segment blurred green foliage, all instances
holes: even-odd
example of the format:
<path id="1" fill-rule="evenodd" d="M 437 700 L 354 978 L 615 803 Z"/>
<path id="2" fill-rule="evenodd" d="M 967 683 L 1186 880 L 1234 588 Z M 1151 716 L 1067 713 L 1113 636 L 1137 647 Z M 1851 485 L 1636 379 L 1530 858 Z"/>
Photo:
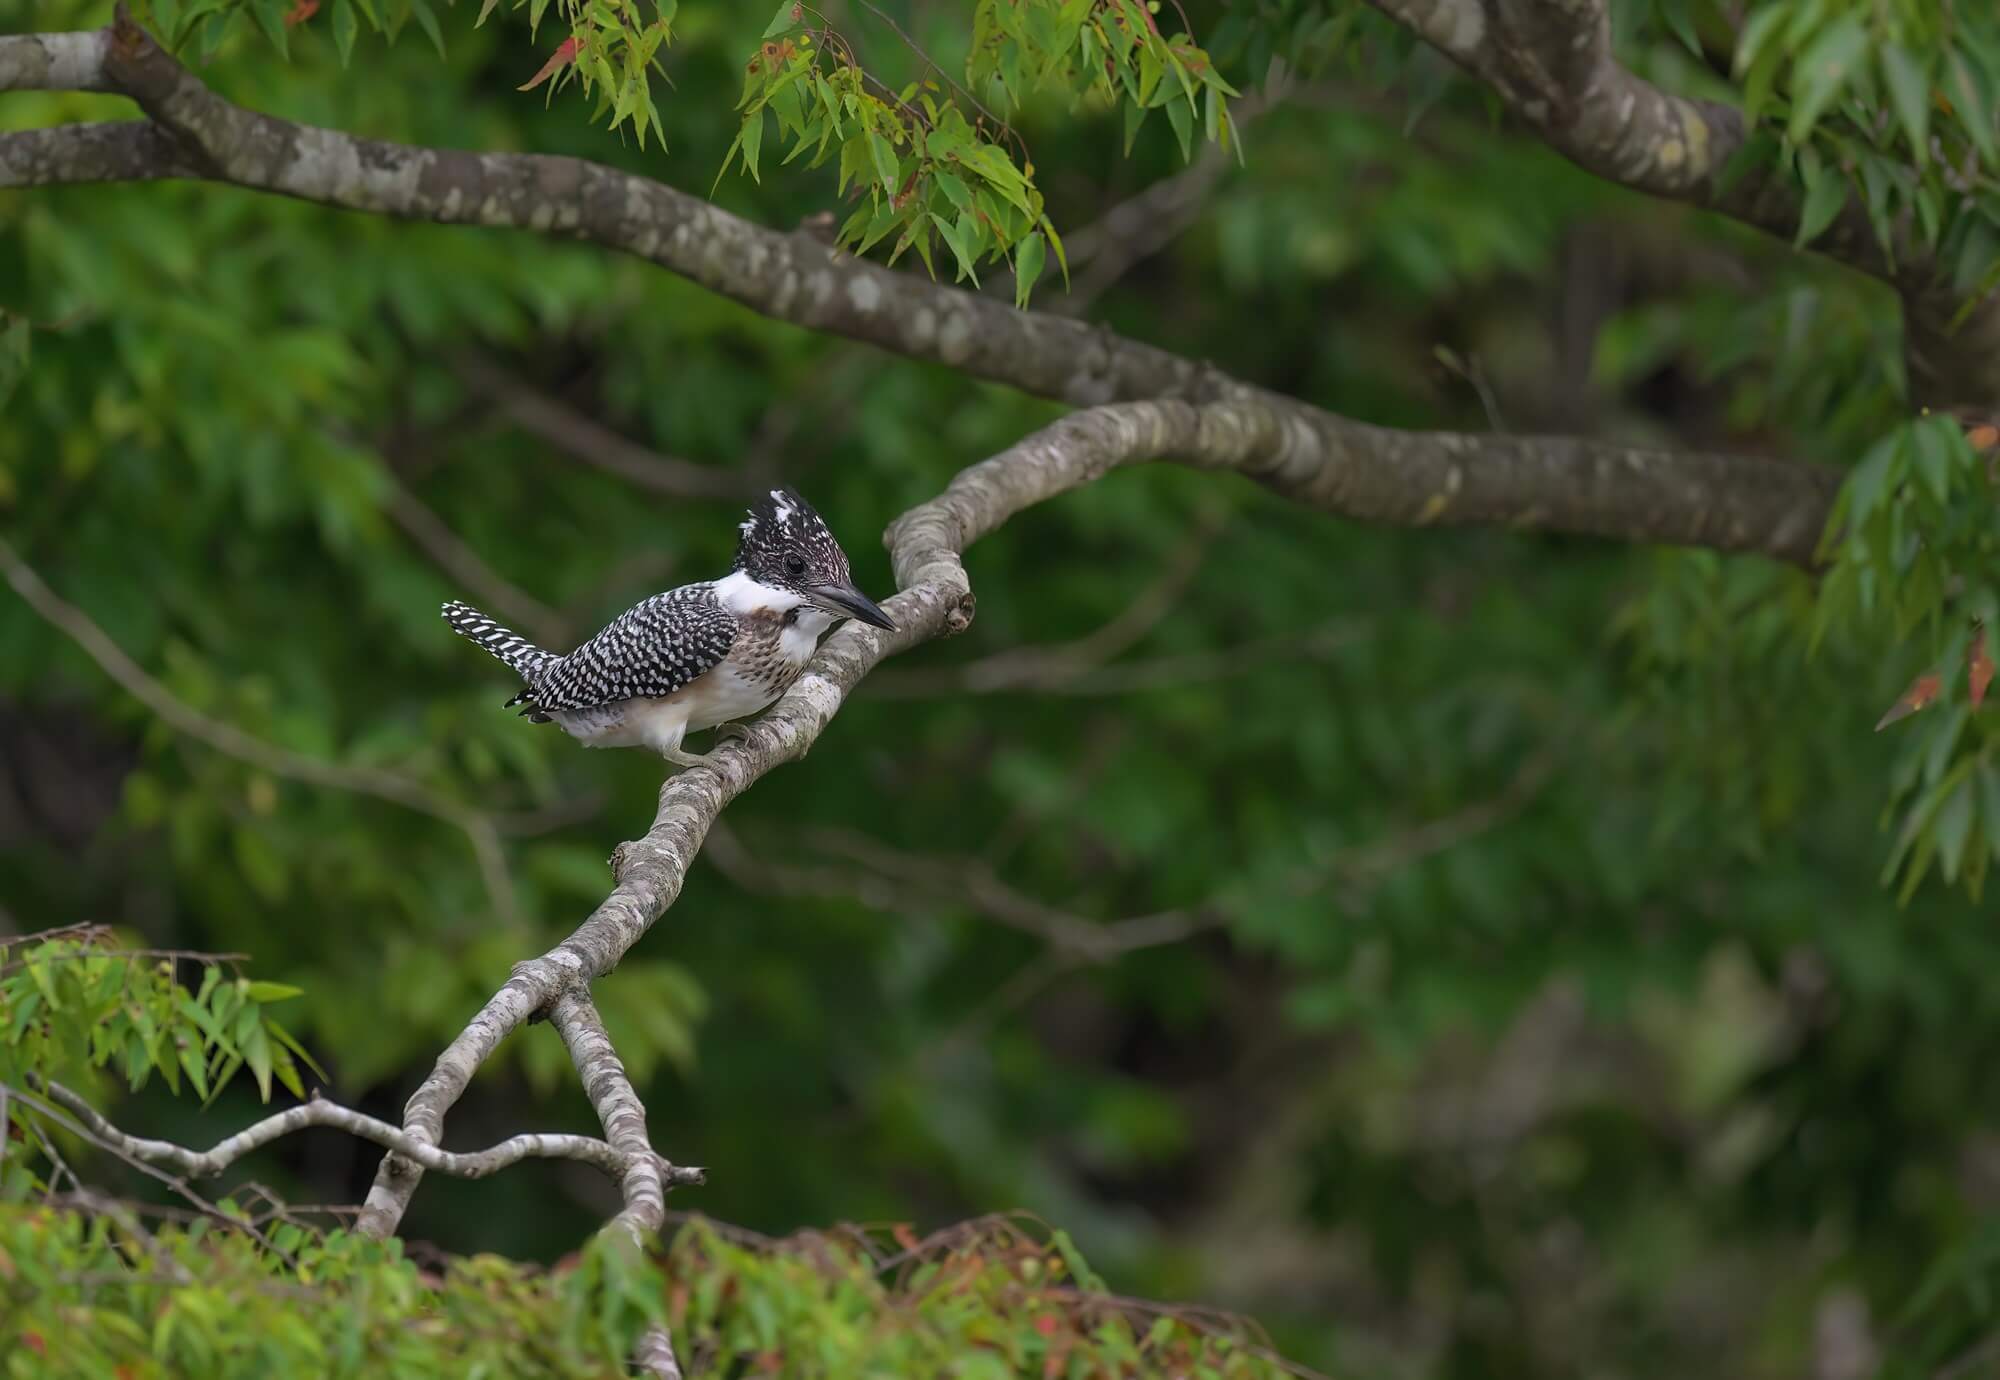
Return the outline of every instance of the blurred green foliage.
<path id="1" fill-rule="evenodd" d="M 487 1255 L 454 1260 L 428 1273 L 390 1244 L 284 1221 L 259 1233 L 232 1202 L 224 1220 L 169 1226 L 135 1241 L 111 1222 L 30 1206 L 0 1205 L 0 1334 L 10 1378 L 110 1376 L 141 1380 L 196 1374 L 229 1380 L 282 1374 L 324 1376 L 572 1377 L 618 1375 L 647 1325 L 670 1323 L 688 1374 L 755 1374 L 782 1377 L 948 1375 L 978 1377 L 1173 1374 L 1216 1380 L 1273 1380 L 1284 1373 L 1255 1329 L 1207 1310 L 1150 1306 L 1107 1293 L 1064 1234 L 986 1219 L 920 1242 L 903 1229 L 907 1248 L 860 1233 L 743 1244 L 699 1218 L 682 1227 L 658 1265 L 636 1261 L 608 1243 L 594 1242 L 550 1272 Z"/>
<path id="2" fill-rule="evenodd" d="M 1992 479 L 1952 427 L 1908 414 L 1895 301 L 1887 289 L 1730 225 L 1609 189 L 1492 118 L 1489 97 L 1359 6 L 1271 0 L 1188 10 L 1222 80 L 1248 92 L 1276 53 L 1304 74 L 1172 244 L 1135 265 L 1091 310 L 1115 328 L 1366 421 L 1575 433 L 1855 465 L 1824 580 L 1759 562 L 1514 533 L 1373 531 L 1297 511 L 1246 485 L 1171 470 L 1122 473 L 1017 520 L 971 552 L 975 630 L 877 671 L 814 749 L 729 809 L 739 863 L 712 849 L 676 907 L 598 994 L 665 1154 L 711 1171 L 675 1201 L 772 1234 L 839 1220 L 938 1223 L 1017 1204 L 1064 1225 L 1120 1293 L 1207 1300 L 1259 1316 L 1282 1352 L 1341 1375 L 1800 1375 L 1852 1316 L 1887 1374 L 1929 1376 L 1996 1325 L 2000 1007 L 1990 901 L 1973 898 L 1999 842 L 1994 714 L 1969 703 L 1973 620 L 1992 617 Z M 473 553 L 573 641 L 646 592 L 727 568 L 737 505 L 649 494 L 586 460 L 587 435 L 522 425 L 525 395 L 726 475 L 783 474 L 831 518 L 871 592 L 889 585 L 873 532 L 1054 412 L 1001 390 L 764 321 L 639 263 L 524 235 L 390 223 L 207 186 L 163 184 L 0 195 L 0 521 L 22 556 L 186 704 L 301 755 L 393 769 L 505 827 L 512 915 L 501 914 L 458 829 L 392 804 L 275 778 L 169 732 L 26 606 L 0 595 L 0 903 L 20 926 L 112 922 L 149 945 L 252 952 L 259 973 L 306 989 L 284 1012 L 342 1100 L 388 1116 L 514 961 L 554 942 L 604 894 L 609 849 L 649 819 L 660 768 L 639 754 L 590 754 L 499 709 L 510 687 L 434 618 Z M 1619 4 L 1620 54 L 1657 82 L 1741 100 L 1755 75 L 1765 157 L 1819 214 L 1838 176 L 1976 289 L 1993 264 L 1990 122 L 1994 69 L 1983 11 L 1759 0 L 1755 52 L 1715 4 Z M 664 152 L 517 89 L 548 54 L 511 10 L 437 9 L 443 47 L 361 40 L 341 70 L 340 1 L 290 27 L 285 62 L 252 16 L 217 28 L 205 79 L 242 104 L 363 134 L 446 146 L 575 152 L 664 178 L 781 229 L 842 202 L 836 165 L 714 181 L 746 127 L 736 105 L 769 16 L 691 5 L 674 14 Z M 1108 107 L 1045 89 L 1010 115 L 1074 274 L 1101 213 L 1186 163 L 1176 130 Z M 555 1260 L 612 1211 L 602 1186 L 527 1165 L 486 1183 L 425 1182 L 407 1228 L 456 1252 Z M 555 1036 L 537 1027 L 513 1039 L 452 1116 L 452 1136 L 595 1127 Z M 1053 945 L 1011 904 L 926 879 L 976 871 L 1084 923 L 1194 915 L 1191 937 L 1098 960 Z M 297 1200 L 357 1200 L 375 1154 L 320 1132 L 243 1168 Z M 243 1079 L 202 1112 L 149 1090 L 116 1112 L 132 1130 L 204 1143 L 255 1112 Z M 459 1302 L 544 1326 L 561 1288 L 498 1265 Z M 836 17 L 868 67 L 901 92 L 925 67 L 865 6 Z M 108 97 L 7 97 L 8 128 L 129 115 Z M 942 62 L 967 49 L 963 12 L 898 4 L 898 23 Z M 810 1306 L 852 1321 L 883 1305 L 836 1271 Z M 109 5 L 63 0 L 36 8 L 37 28 L 102 23 Z M 1876 735 L 1875 721 L 1927 673 L 1938 701 Z M 751 1346 L 756 1320 L 712 1313 L 713 1346 Z M 408 519 L 413 501 L 443 522 L 456 572 Z M 1920 114 L 1901 53 L 1946 97 Z M 992 658 L 1060 647 L 1022 672 Z"/>

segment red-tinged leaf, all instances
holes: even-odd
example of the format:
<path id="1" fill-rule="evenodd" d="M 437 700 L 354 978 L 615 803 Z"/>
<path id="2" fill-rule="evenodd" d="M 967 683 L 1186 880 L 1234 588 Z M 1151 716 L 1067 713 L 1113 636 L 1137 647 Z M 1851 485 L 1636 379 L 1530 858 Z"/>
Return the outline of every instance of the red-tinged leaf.
<path id="1" fill-rule="evenodd" d="M 1988 649 L 1987 635 L 1981 627 L 1975 631 L 1973 642 L 1968 655 L 1968 678 L 1969 700 L 1975 710 L 1980 707 L 1994 676 L 1995 666 Z"/>
<path id="2" fill-rule="evenodd" d="M 1050 1338 L 1054 1336 L 1058 1326 L 1058 1320 L 1054 1314 L 1043 1313 L 1035 1317 L 1033 1324 L 1035 1329 L 1043 1338 Z"/>
<path id="3" fill-rule="evenodd" d="M 45 1341 L 39 1333 L 34 1331 L 24 1331 L 21 1335 L 23 1345 L 38 1356 L 45 1357 L 47 1353 Z"/>
<path id="4" fill-rule="evenodd" d="M 1942 688 L 1941 678 L 1935 674 L 1926 674 L 1918 678 L 1877 722 L 1876 731 L 1881 729 L 1924 708 L 1936 699 Z"/>
<path id="5" fill-rule="evenodd" d="M 579 41 L 574 35 L 563 41 L 550 58 L 529 82 L 516 89 L 522 91 L 529 91 L 546 81 L 562 68 L 576 60 L 580 45 Z"/>
<path id="6" fill-rule="evenodd" d="M 919 1240 L 908 1223 L 898 1222 L 891 1227 L 892 1235 L 898 1244 L 905 1250 L 914 1251 L 919 1248 Z"/>
<path id="7" fill-rule="evenodd" d="M 291 10 L 286 13 L 283 21 L 286 27 L 291 28 L 307 22 L 317 13 L 321 0 L 297 0 Z"/>

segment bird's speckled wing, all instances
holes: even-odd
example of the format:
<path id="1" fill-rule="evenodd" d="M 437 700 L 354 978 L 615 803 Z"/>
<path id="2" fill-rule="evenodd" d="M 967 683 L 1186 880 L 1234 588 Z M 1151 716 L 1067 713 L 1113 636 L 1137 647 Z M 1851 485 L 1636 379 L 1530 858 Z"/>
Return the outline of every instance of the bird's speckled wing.
<path id="1" fill-rule="evenodd" d="M 681 587 L 649 598 L 625 612 L 580 647 L 551 665 L 531 688 L 530 703 L 542 712 L 585 709 L 636 697 L 659 697 L 677 692 L 724 660 L 737 634 L 737 620 L 716 600 L 712 585 L 704 583 Z"/>

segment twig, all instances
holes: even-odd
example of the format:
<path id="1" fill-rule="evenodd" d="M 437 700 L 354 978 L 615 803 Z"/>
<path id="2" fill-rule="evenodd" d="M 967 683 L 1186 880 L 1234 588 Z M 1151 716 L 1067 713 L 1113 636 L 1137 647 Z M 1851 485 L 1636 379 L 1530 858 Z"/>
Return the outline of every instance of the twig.
<path id="1" fill-rule="evenodd" d="M 715 498 L 741 497 L 759 486 L 754 478 L 741 472 L 710 467 L 661 453 L 631 441 L 581 411 L 574 409 L 496 364 L 470 353 L 456 358 L 454 368 L 466 385 L 482 393 L 520 428 L 577 459 L 650 491 L 677 497 Z"/>
<path id="2" fill-rule="evenodd" d="M 244 1156 L 284 1136 L 309 1127 L 332 1127 L 409 1156 L 431 1169 L 457 1177 L 482 1178 L 529 1158 L 563 1158 L 590 1164 L 616 1177 L 628 1172 L 630 1156 L 603 1141 L 571 1134 L 529 1133 L 514 1136 L 480 1152 L 452 1153 L 416 1140 L 397 1127 L 319 1097 L 270 1116 L 221 1141 L 207 1151 L 195 1151 L 170 1142 L 137 1137 L 121 1131 L 80 1096 L 60 1083 L 46 1083 L 46 1095 L 80 1119 L 99 1142 L 127 1158 L 167 1167 L 192 1177 L 212 1177 Z"/>
<path id="3" fill-rule="evenodd" d="M 244 1231 L 262 1246 L 294 1264 L 289 1253 L 278 1251 L 274 1243 L 254 1225 L 231 1216 L 199 1195 L 181 1178 L 163 1171 L 143 1157 L 129 1153 L 119 1144 L 124 1135 L 111 1127 L 109 1136 L 100 1134 L 88 1123 L 90 1118 L 102 1121 L 93 1110 L 83 1121 L 72 1117 L 48 1101 L 17 1088 L 8 1088 L 9 1096 L 97 1147 L 119 1158 L 143 1174 L 164 1185 L 205 1217 Z M 52 1144 L 35 1128 L 42 1141 L 43 1153 L 68 1176 L 79 1192 L 89 1191 L 66 1166 Z M 49 1085 L 52 1096 L 56 1085 Z"/>
<path id="4" fill-rule="evenodd" d="M 130 657 L 86 613 L 59 597 L 0 537 L 0 573 L 33 611 L 76 643 L 107 675 L 176 731 L 222 753 L 271 774 L 315 786 L 371 796 L 412 809 L 459 828 L 470 841 L 495 909 L 504 920 L 515 918 L 513 885 L 494 822 L 483 814 L 452 801 L 416 781 L 387 770 L 330 763 L 288 751 L 204 715 L 174 696 Z"/>
<path id="5" fill-rule="evenodd" d="M 391 518 L 428 558 L 495 613 L 501 614 L 533 635 L 543 646 L 567 647 L 571 636 L 569 624 L 560 613 L 539 601 L 497 572 L 453 531 L 432 508 L 392 477 L 387 507 Z"/>

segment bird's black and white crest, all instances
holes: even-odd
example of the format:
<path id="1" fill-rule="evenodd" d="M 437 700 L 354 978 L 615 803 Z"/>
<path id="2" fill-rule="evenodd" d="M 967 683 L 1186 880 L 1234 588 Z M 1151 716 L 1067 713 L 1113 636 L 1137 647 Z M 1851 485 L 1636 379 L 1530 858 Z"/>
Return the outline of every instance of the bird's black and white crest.
<path id="1" fill-rule="evenodd" d="M 791 489 L 773 489 L 756 501 L 740 526 L 741 538 L 734 567 L 765 586 L 802 592 L 826 586 L 845 586 L 851 583 L 849 560 L 821 516 Z"/>

